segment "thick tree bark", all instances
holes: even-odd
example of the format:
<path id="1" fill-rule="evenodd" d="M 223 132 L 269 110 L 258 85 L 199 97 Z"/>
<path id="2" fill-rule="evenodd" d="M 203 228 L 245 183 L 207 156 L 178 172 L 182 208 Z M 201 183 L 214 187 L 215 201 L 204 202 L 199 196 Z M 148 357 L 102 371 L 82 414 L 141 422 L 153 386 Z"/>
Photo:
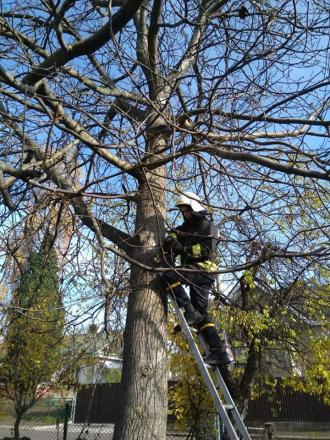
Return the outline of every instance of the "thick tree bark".
<path id="1" fill-rule="evenodd" d="M 145 271 L 139 267 L 132 267 L 131 274 L 131 291 L 128 303 L 126 326 L 124 337 L 124 349 L 122 382 L 123 388 L 121 417 L 115 428 L 113 440 L 165 440 L 166 436 L 167 404 L 167 376 L 166 295 L 162 290 L 155 274 Z M 136 231 L 136 247 L 133 252 L 135 258 L 141 262 L 150 265 L 155 265 L 154 257 L 155 249 L 162 237 L 164 228 L 165 207 L 164 190 L 165 185 L 163 169 L 157 171 L 157 176 L 153 175 L 147 176 L 140 185 L 139 199 L 137 208 Z"/>

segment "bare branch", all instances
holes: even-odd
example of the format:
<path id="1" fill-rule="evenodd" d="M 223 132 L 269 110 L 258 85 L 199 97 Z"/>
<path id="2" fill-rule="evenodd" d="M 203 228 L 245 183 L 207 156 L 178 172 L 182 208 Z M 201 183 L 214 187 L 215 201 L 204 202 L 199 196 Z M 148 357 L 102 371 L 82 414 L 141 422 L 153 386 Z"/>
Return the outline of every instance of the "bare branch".
<path id="1" fill-rule="evenodd" d="M 80 56 L 89 54 L 94 52 L 100 48 L 110 40 L 111 36 L 123 29 L 123 28 L 134 15 L 139 8 L 143 0 L 128 1 L 123 6 L 112 18 L 112 19 L 90 37 L 84 40 L 78 41 L 68 47 L 68 50 L 61 48 L 52 54 L 48 59 L 43 62 L 23 79 L 23 83 L 29 85 L 34 85 L 39 81 L 48 76 L 51 75 L 70 61 Z"/>

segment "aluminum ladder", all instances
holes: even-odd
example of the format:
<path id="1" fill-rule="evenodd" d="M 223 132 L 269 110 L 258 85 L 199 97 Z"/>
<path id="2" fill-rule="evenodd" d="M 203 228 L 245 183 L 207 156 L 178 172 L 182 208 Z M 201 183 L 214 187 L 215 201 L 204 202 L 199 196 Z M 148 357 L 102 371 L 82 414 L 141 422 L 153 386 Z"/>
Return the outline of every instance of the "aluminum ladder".
<path id="1" fill-rule="evenodd" d="M 178 306 L 174 298 L 172 296 L 172 300 L 182 331 L 186 338 L 190 348 L 198 365 L 200 371 L 203 376 L 225 429 L 230 440 L 252 440 L 234 402 L 226 385 L 218 368 L 209 366 L 204 362 L 198 347 L 195 342 L 190 329 L 185 319 L 183 312 Z M 215 384 L 208 370 L 209 369 L 215 370 L 217 385 Z M 223 396 L 224 404 L 222 401 L 217 390 L 217 386 L 218 386 Z M 205 343 L 200 335 L 202 345 L 204 342 L 204 349 L 205 347 Z"/>

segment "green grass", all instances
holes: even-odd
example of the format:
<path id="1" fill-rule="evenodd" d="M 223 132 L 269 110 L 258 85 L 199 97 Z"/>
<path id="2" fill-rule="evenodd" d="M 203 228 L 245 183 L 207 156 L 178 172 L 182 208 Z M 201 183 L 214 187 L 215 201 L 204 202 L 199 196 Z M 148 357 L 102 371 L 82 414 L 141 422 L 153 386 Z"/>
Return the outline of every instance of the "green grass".
<path id="1" fill-rule="evenodd" d="M 22 421 L 23 425 L 25 423 L 23 422 L 46 425 L 59 423 L 63 423 L 64 419 L 65 409 L 65 400 L 59 399 L 54 399 L 48 398 L 40 401 L 35 404 L 24 416 Z M 8 400 L 4 399 L 0 399 L 0 424 L 8 423 L 12 423 L 15 419 L 14 406 L 12 402 Z"/>
<path id="2" fill-rule="evenodd" d="M 1 423 L 8 422 L 12 422 L 14 419 L 14 407 L 12 402 L 8 400 L 2 399 L 0 399 L 0 421 Z"/>

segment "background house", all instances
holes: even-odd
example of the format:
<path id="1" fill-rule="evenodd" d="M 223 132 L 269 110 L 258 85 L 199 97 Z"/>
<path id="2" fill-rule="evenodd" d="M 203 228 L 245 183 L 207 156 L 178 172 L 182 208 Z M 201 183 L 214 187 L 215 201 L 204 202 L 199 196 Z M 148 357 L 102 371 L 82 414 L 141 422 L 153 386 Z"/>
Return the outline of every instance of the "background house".
<path id="1" fill-rule="evenodd" d="M 87 364 L 82 363 L 76 373 L 78 384 L 83 385 L 75 395 L 73 410 L 73 422 L 78 423 L 115 423 L 118 417 L 121 397 L 121 386 L 115 372 L 120 371 L 121 365 L 122 340 L 114 347 L 109 355 L 109 347 L 101 334 L 96 334 L 90 347 Z M 293 358 L 279 350 L 275 357 L 279 365 L 273 362 L 274 373 L 278 380 L 271 397 L 265 395 L 251 401 L 248 414 L 247 421 L 249 426 L 255 425 L 260 426 L 266 422 L 291 423 L 327 424 L 330 419 L 330 406 L 326 405 L 318 398 L 302 392 L 295 391 L 282 386 L 281 378 L 285 377 L 284 372 L 289 369 L 295 369 L 299 374 L 303 374 L 303 366 L 295 365 Z M 254 295 L 258 298 L 257 305 L 261 310 L 276 293 L 268 286 L 256 280 Z M 309 319 L 300 312 L 296 303 L 287 304 L 288 312 L 298 316 L 302 324 L 312 327 L 316 332 L 320 331 L 320 323 Z M 232 291 L 227 300 L 242 306 L 242 299 L 239 284 Z M 238 357 L 244 360 L 244 345 L 238 348 Z M 169 376 L 169 386 L 173 384 L 177 378 L 173 378 L 170 371 Z"/>
<path id="2" fill-rule="evenodd" d="M 291 351 L 283 349 L 282 342 L 275 343 L 274 348 L 267 350 L 264 354 L 265 362 L 270 367 L 272 375 L 276 382 L 275 387 L 262 396 L 250 401 L 247 417 L 247 425 L 258 425 L 268 422 L 275 422 L 279 424 L 307 424 L 312 425 L 318 429 L 330 429 L 330 406 L 324 403 L 320 397 L 301 391 L 295 390 L 285 385 L 285 379 L 294 374 L 303 380 L 306 370 L 306 366 L 303 362 L 302 357 L 296 355 L 295 349 L 301 350 L 307 341 L 308 335 L 316 337 L 323 335 L 324 329 L 324 321 L 314 319 L 309 313 L 305 303 L 305 298 L 300 289 L 305 289 L 304 285 L 292 289 L 289 293 L 278 290 L 256 278 L 248 293 L 252 300 L 248 307 L 262 315 L 265 309 L 280 307 L 285 310 L 286 319 L 281 320 L 281 325 L 295 331 L 301 336 L 299 341 L 297 337 L 297 347 L 293 343 Z M 236 305 L 241 309 L 245 309 L 244 298 L 240 283 L 237 283 L 231 291 L 226 299 L 228 303 Z M 247 352 L 244 341 L 235 348 L 237 359 L 244 364 Z M 329 310 L 325 309 L 324 313 L 329 315 Z M 276 342 L 276 332 L 273 340 Z M 239 335 L 235 335 L 239 341 Z M 295 328 L 290 327 L 294 324 Z"/>

